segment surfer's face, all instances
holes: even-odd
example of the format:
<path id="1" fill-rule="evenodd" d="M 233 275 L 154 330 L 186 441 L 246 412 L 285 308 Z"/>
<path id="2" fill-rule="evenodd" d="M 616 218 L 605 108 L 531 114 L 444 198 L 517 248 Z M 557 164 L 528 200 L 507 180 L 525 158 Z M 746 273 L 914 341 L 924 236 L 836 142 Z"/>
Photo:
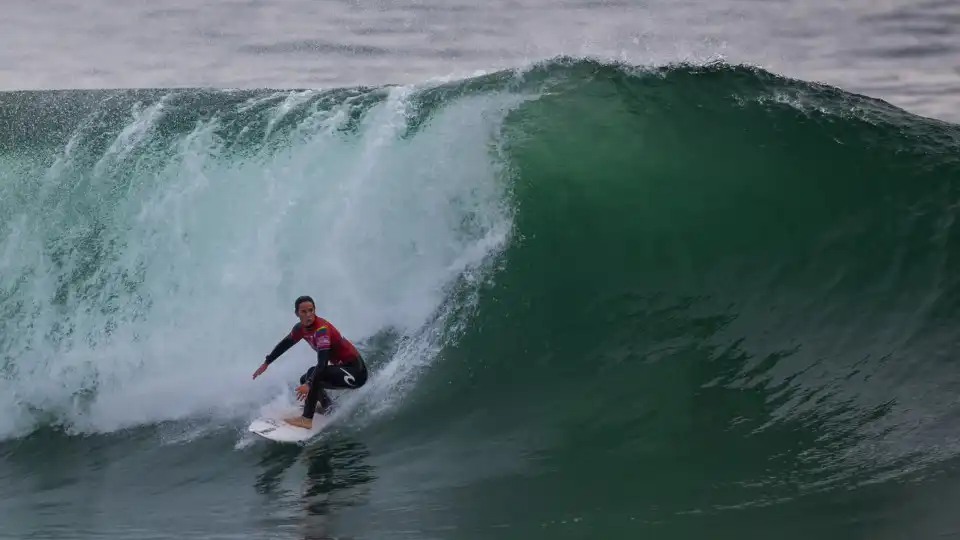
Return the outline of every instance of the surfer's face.
<path id="1" fill-rule="evenodd" d="M 312 325 L 315 319 L 315 306 L 310 301 L 306 301 L 299 304 L 297 314 L 302 324 L 306 326 Z"/>

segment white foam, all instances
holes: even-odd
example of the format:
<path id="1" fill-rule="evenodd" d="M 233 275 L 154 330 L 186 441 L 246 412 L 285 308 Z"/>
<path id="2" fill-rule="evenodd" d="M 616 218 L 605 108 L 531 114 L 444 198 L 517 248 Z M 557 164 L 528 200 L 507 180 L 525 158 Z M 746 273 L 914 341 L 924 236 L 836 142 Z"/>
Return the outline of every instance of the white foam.
<path id="1" fill-rule="evenodd" d="M 149 169 L 132 145 L 157 145 L 151 126 L 176 111 L 169 102 L 134 115 L 94 169 L 85 171 L 85 190 L 72 190 L 80 164 L 70 163 L 83 139 L 77 135 L 42 183 L 23 183 L 44 192 L 34 207 L 22 208 L 0 233 L 0 288 L 12 292 L 3 309 L 23 303 L 16 315 L 1 322 L 3 353 L 13 359 L 0 383 L 0 437 L 10 437 L 50 418 L 74 431 L 101 432 L 161 421 L 202 416 L 220 418 L 249 414 L 289 386 L 314 360 L 306 344 L 297 345 L 255 382 L 249 377 L 265 355 L 296 321 L 291 303 L 300 293 L 314 296 L 320 313 L 356 342 L 392 327 L 409 336 L 406 346 L 354 400 L 387 404 L 417 368 L 429 363 L 444 333 L 436 331 L 450 284 L 504 247 L 512 220 L 499 163 L 489 150 L 503 116 L 520 98 L 496 94 L 461 98 L 440 111 L 414 136 L 405 138 L 412 88 L 400 87 L 365 115 L 355 135 L 336 130 L 348 115 L 321 111 L 299 123 L 297 140 L 288 147 L 241 158 L 227 157 L 217 118 L 201 123 L 178 142 L 163 167 Z M 268 113 L 276 120 L 308 95 L 292 93 Z M 104 254 L 80 286 L 75 282 L 91 253 L 92 243 Z M 76 214 L 77 202 L 95 215 Z"/>

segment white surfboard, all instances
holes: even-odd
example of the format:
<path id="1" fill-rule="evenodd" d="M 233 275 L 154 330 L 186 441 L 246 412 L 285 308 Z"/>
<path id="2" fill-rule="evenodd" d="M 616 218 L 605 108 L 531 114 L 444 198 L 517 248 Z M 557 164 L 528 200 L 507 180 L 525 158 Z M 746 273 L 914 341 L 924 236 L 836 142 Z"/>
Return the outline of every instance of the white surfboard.
<path id="1" fill-rule="evenodd" d="M 274 409 L 253 420 L 249 426 L 248 431 L 270 440 L 278 442 L 297 443 L 310 439 L 319 433 L 329 422 L 329 418 L 318 413 L 314 416 L 312 429 L 306 429 L 288 424 L 283 419 L 288 417 L 299 416 L 302 411 L 302 406 L 290 408 Z"/>

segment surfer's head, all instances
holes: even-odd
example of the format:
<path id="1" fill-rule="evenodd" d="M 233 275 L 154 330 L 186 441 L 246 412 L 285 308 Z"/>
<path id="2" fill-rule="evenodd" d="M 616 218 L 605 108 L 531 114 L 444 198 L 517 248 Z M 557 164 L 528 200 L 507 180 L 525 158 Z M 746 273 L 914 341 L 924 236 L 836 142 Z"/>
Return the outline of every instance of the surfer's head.
<path id="1" fill-rule="evenodd" d="M 310 296 L 299 296 L 295 302 L 295 312 L 300 319 L 301 323 L 309 327 L 314 321 L 315 317 L 315 304 L 313 300 Z"/>

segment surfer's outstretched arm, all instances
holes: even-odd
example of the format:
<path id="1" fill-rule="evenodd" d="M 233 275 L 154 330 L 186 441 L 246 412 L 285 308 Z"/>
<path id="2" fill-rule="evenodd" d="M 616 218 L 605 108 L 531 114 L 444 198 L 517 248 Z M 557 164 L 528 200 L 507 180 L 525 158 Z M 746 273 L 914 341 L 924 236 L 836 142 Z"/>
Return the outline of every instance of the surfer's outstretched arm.
<path id="1" fill-rule="evenodd" d="M 266 356 L 264 361 L 255 372 L 253 376 L 254 379 L 264 372 L 270 364 L 292 347 L 297 341 L 292 332 L 279 341 L 271 352 Z"/>
<path id="2" fill-rule="evenodd" d="M 292 335 L 289 334 L 283 338 L 265 358 L 265 363 L 269 365 L 293 346 L 296 342 Z"/>

